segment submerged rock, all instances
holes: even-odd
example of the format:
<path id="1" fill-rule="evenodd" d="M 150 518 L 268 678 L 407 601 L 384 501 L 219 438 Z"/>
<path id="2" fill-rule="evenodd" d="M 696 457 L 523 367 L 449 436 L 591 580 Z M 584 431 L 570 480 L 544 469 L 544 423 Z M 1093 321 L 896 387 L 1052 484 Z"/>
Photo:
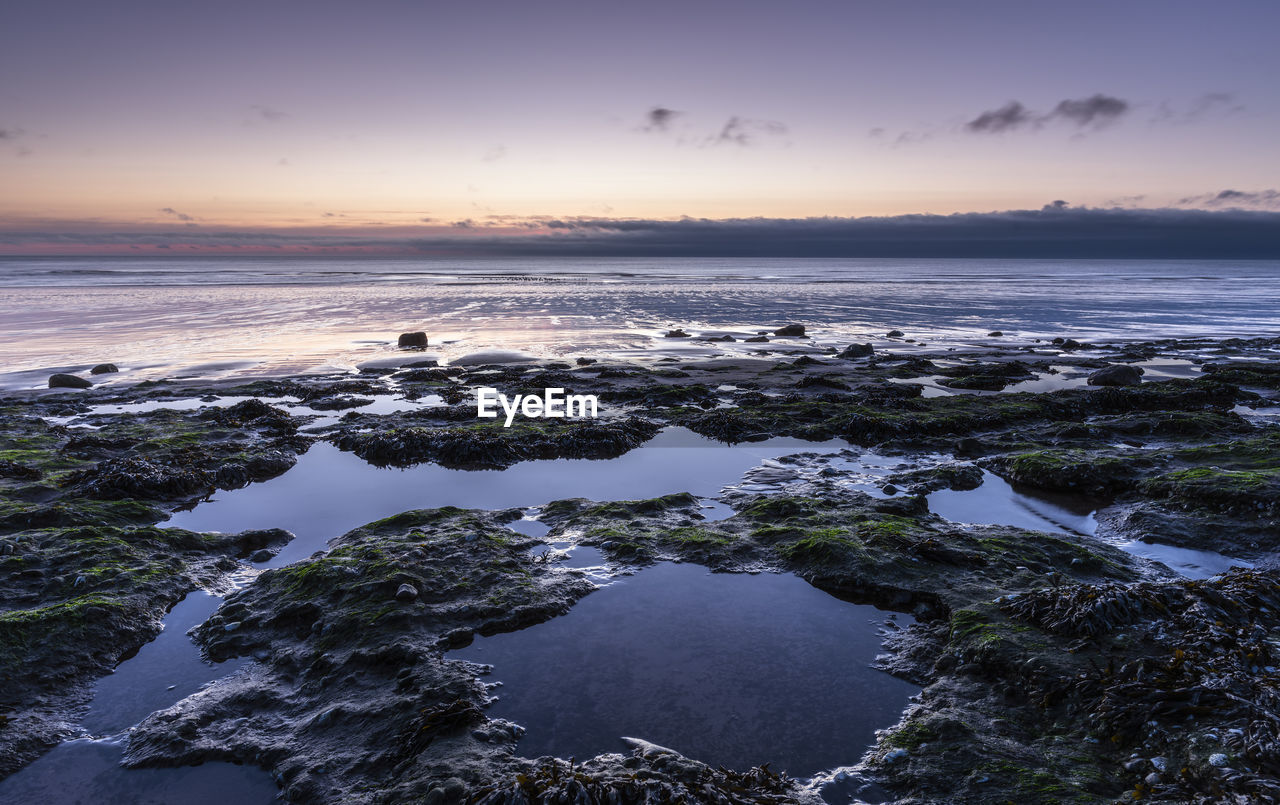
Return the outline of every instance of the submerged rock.
<path id="1" fill-rule="evenodd" d="M 1087 384 L 1093 386 L 1132 386 L 1142 384 L 1143 368 L 1124 364 L 1115 364 L 1090 373 L 1087 378 Z"/>
<path id="2" fill-rule="evenodd" d="M 93 383 L 88 380 L 75 375 L 63 373 L 57 373 L 50 376 L 48 380 L 48 388 L 62 388 L 85 389 L 92 387 Z"/>

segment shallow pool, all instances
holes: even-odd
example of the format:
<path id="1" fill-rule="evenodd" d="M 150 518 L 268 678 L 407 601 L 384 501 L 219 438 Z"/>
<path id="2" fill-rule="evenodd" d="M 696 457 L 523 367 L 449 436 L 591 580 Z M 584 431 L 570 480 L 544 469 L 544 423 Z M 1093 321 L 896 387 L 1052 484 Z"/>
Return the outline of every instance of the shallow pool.
<path id="1" fill-rule="evenodd" d="M 663 563 L 616 580 L 577 603 L 568 614 L 523 630 L 479 639 L 448 657 L 493 665 L 492 679 L 502 683 L 489 715 L 517 722 L 528 730 L 517 747 L 520 755 L 587 758 L 603 752 L 628 751 L 621 737 L 641 738 L 710 764 L 742 769 L 767 762 L 798 777 L 856 761 L 874 740 L 874 731 L 896 723 L 917 687 L 870 667 L 880 648 L 886 617 L 906 626 L 911 618 L 842 601 L 789 574 L 717 574 L 695 565 Z"/>

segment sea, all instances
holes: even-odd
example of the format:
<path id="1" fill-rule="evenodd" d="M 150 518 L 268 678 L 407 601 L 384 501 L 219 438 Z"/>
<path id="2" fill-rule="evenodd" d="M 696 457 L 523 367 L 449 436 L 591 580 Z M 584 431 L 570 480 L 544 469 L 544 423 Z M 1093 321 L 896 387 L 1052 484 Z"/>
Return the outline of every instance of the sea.
<path id="1" fill-rule="evenodd" d="M 802 346 L 817 349 L 883 339 L 889 330 L 901 330 L 912 347 L 953 348 L 992 343 L 992 331 L 1012 344 L 1067 336 L 1082 341 L 1136 341 L 1173 337 L 1280 336 L 1280 261 L 1167 261 L 942 259 L 416 258 L 39 258 L 0 258 L 0 389 L 43 388 L 49 375 L 111 362 L 122 370 L 108 382 L 193 378 L 226 379 L 343 371 L 404 360 L 395 343 L 399 332 L 425 331 L 430 342 L 421 359 L 472 363 L 538 358 L 612 357 L 639 360 L 772 353 L 778 344 L 744 343 L 744 338 L 791 323 L 804 324 L 810 337 Z M 679 327 L 691 338 L 665 337 Z M 735 341 L 708 341 L 727 334 Z"/>

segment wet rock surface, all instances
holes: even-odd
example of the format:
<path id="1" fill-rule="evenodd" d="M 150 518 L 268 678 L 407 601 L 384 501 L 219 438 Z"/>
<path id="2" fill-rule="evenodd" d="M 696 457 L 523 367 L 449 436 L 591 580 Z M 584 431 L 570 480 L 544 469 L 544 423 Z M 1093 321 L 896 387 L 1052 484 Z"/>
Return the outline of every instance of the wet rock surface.
<path id="1" fill-rule="evenodd" d="M 783 436 L 848 444 L 904 459 L 868 493 L 850 490 L 839 462 L 777 461 L 720 495 L 733 515 L 708 521 L 699 499 L 687 494 L 633 502 L 545 501 L 539 517 L 554 537 L 598 549 L 615 573 L 669 559 L 696 563 L 720 572 L 792 572 L 833 595 L 914 615 L 917 623 L 889 638 L 882 667 L 925 688 L 920 698 L 863 758 L 851 749 L 849 775 L 878 783 L 892 802 L 956 802 L 1266 801 L 1280 796 L 1274 645 L 1279 636 L 1280 428 L 1260 413 L 1277 405 L 1276 339 L 1089 344 L 1061 342 L 956 351 L 841 353 L 660 363 L 496 364 L 410 368 L 390 373 L 267 380 L 228 388 L 159 382 L 0 399 L 0 655 L 6 686 L 0 697 L 0 774 L 11 772 L 72 732 L 91 682 L 155 634 L 164 611 L 192 588 L 226 589 L 229 575 L 271 557 L 292 535 L 274 529 L 219 536 L 162 527 L 170 513 L 207 495 L 281 475 L 317 439 L 378 465 L 498 469 L 531 460 L 622 457 L 673 424 L 732 446 Z M 538 541 L 504 527 L 521 513 L 442 509 L 408 512 L 356 529 L 310 559 L 262 572 L 197 631 L 209 658 L 253 658 L 245 671 L 146 719 L 128 741 L 127 762 L 145 767 L 227 759 L 271 769 L 289 800 L 311 802 L 816 801 L 824 780 L 791 780 L 768 769 L 718 770 L 651 744 L 586 760 L 520 757 L 518 728 L 487 716 L 488 691 L 477 669 L 444 655 L 475 636 L 523 628 L 564 613 L 596 586 L 588 573 L 539 558 Z M 1099 536 L 955 524 L 929 512 L 925 494 L 978 488 L 986 470 L 1018 486 L 1095 501 Z M 556 387 L 601 398 L 600 420 L 517 420 L 510 429 L 475 419 L 474 389 L 484 384 L 509 395 Z M 1114 547 L 1127 539 L 1221 552 L 1256 564 L 1202 580 L 1184 580 Z M 1089 385 L 1088 377 L 1110 369 L 1143 369 L 1140 385 Z"/>

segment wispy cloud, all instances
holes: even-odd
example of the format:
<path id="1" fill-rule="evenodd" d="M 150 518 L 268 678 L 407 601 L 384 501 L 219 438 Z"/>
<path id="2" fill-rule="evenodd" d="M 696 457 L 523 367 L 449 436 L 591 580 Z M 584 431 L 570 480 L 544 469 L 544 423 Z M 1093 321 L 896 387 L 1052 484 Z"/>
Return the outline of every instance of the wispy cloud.
<path id="1" fill-rule="evenodd" d="M 184 222 L 194 222 L 198 219 L 190 215 L 178 211 L 171 207 L 166 207 L 159 210 L 161 213 L 175 217 L 178 220 Z"/>
<path id="2" fill-rule="evenodd" d="M 652 132 L 664 132 L 668 131 L 672 123 L 684 113 L 662 106 L 654 106 L 645 114 L 645 123 L 641 127 L 641 131 Z"/>
<path id="3" fill-rule="evenodd" d="M 761 120 L 732 116 L 726 121 L 717 134 L 706 142 L 710 145 L 733 145 L 744 147 L 755 145 L 763 137 L 776 137 L 785 135 L 788 131 L 787 126 L 781 122 L 768 120 Z"/>
<path id="4" fill-rule="evenodd" d="M 267 105 L 254 104 L 249 107 L 258 119 L 274 122 L 286 119 L 291 116 L 287 113 Z"/>
<path id="5" fill-rule="evenodd" d="M 1011 101 L 1003 106 L 996 109 L 985 111 L 966 123 L 964 127 L 966 131 L 977 133 L 1001 133 L 1017 129 L 1032 123 L 1037 119 L 1023 104 L 1017 101 Z"/>
<path id="6" fill-rule="evenodd" d="M 1226 189 L 1218 192 L 1189 196 L 1181 199 L 1177 202 L 1179 206 L 1215 209 L 1228 209 L 1232 208 L 1245 209 L 1273 210 L 1280 209 L 1280 191 L 1273 189 L 1253 191 L 1242 191 L 1231 189 Z"/>
<path id="7" fill-rule="evenodd" d="M 963 125 L 967 132 L 982 134 L 998 134 L 1025 128 L 1036 129 L 1057 121 L 1064 121 L 1078 128 L 1100 128 L 1116 121 L 1126 114 L 1132 106 L 1128 101 L 1112 96 L 1097 94 L 1084 98 L 1061 100 L 1049 113 L 1037 113 L 1015 100 L 995 109 L 985 111 Z"/>
<path id="8" fill-rule="evenodd" d="M 487 149 L 481 157 L 481 161 L 487 163 L 492 163 L 497 162 L 505 158 L 507 154 L 507 149 L 504 145 L 498 144 Z"/>

